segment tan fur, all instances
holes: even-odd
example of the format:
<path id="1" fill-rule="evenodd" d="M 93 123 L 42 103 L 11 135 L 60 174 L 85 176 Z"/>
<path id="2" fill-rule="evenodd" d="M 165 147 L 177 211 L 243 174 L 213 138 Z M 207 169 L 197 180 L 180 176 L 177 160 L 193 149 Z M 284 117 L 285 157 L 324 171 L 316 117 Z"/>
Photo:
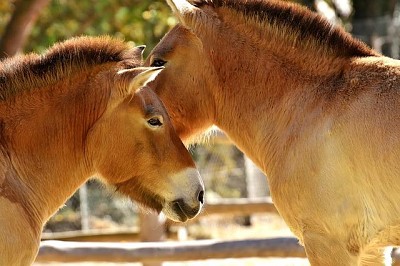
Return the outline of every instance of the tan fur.
<path id="1" fill-rule="evenodd" d="M 169 32 L 150 54 L 145 64 L 153 65 L 161 59 L 166 62 L 165 69 L 151 85 L 166 105 L 178 133 L 184 140 L 214 124 L 223 130 L 239 148 L 247 154 L 267 175 L 273 200 L 280 213 L 305 248 L 311 265 L 382 265 L 384 257 L 383 249 L 390 245 L 400 245 L 400 166 L 400 61 L 381 56 L 340 29 L 331 27 L 325 20 L 298 6 L 276 1 L 204 0 L 192 1 L 193 5 L 183 0 L 168 1 L 181 23 Z"/>
<path id="2" fill-rule="evenodd" d="M 190 155 L 176 134 L 163 105 L 154 92 L 147 87 L 141 87 L 161 69 L 137 67 L 141 64 L 141 49 L 128 47 L 123 42 L 103 37 L 95 38 L 81 37 L 58 44 L 42 55 L 33 55 L 11 58 L 0 64 L 0 159 L 0 265 L 30 265 L 36 256 L 42 228 L 47 219 L 91 176 L 99 177 L 102 181 L 145 206 L 159 212 L 163 211 L 172 219 L 184 221 L 196 215 L 201 207 L 199 192 L 203 190 L 203 185 L 196 171 Z M 164 125 L 154 127 L 148 123 L 151 118 L 158 118 Z"/>

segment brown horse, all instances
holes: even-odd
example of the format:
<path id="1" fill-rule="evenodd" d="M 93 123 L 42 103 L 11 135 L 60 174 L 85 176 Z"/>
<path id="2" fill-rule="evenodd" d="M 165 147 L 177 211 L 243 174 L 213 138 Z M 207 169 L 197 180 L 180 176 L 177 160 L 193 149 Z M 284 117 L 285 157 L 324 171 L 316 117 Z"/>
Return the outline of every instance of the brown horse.
<path id="1" fill-rule="evenodd" d="M 193 217 L 199 212 L 203 201 L 203 184 L 190 155 L 176 134 L 161 102 L 152 90 L 143 86 L 162 69 L 140 67 L 143 47 L 130 48 L 126 43 L 106 37 L 80 37 L 56 44 L 43 55 L 32 54 L 9 59 L 0 63 L 0 253 L 0 265 L 28 265 L 33 262 L 38 249 L 42 227 L 46 221 L 82 183 L 92 176 L 96 176 L 119 192 L 158 212 L 162 211 L 172 220 L 185 221 Z"/>
<path id="2" fill-rule="evenodd" d="M 385 246 L 400 244 L 400 62 L 380 55 L 339 28 L 333 26 L 320 16 L 300 6 L 281 1 L 245 0 L 201 0 L 188 2 L 184 0 L 170 0 L 169 4 L 181 22 L 167 34 L 150 54 L 145 64 L 153 66 L 165 66 L 165 70 L 150 85 L 163 100 L 179 135 L 185 140 L 215 124 L 267 174 L 273 200 L 281 215 L 304 246 L 312 265 L 378 265 L 383 263 Z"/>

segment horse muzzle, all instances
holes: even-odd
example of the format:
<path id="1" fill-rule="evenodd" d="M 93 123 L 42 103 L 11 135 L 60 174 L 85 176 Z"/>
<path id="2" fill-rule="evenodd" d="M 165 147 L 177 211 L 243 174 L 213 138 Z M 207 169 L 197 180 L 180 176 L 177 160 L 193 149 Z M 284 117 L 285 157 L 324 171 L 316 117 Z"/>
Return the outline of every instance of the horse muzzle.
<path id="1" fill-rule="evenodd" d="M 193 168 L 188 169 L 183 171 L 182 172 L 171 177 L 171 180 L 173 184 L 173 192 L 174 198 L 164 203 L 162 211 L 169 219 L 180 222 L 184 222 L 197 216 L 200 212 L 204 203 L 204 186 L 200 176 L 197 170 Z"/>

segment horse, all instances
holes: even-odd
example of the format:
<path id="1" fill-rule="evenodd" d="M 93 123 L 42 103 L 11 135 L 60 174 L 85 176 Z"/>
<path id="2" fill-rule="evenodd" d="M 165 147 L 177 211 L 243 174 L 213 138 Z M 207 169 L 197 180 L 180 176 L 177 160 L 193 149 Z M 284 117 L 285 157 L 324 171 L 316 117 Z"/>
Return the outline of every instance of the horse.
<path id="1" fill-rule="evenodd" d="M 117 193 L 127 196 L 141 205 L 157 212 L 164 212 L 170 219 L 183 222 L 196 216 L 200 211 L 203 203 L 204 186 L 190 154 L 175 132 L 164 106 L 154 92 L 145 85 L 163 69 L 159 67 L 141 67 L 143 47 L 131 47 L 128 43 L 109 37 L 77 37 L 56 44 L 40 55 L 36 54 L 23 55 L 4 60 L 0 65 L 0 265 L 30 265 L 36 257 L 43 225 L 73 193 L 81 185 L 90 178 L 95 176 Z"/>
<path id="2" fill-rule="evenodd" d="M 400 130 L 400 62 L 380 54 L 339 27 L 332 25 L 321 16 L 299 5 L 282 1 L 266 0 L 167 0 L 179 23 L 166 34 L 147 57 L 144 66 L 164 66 L 165 70 L 149 85 L 163 101 L 178 134 L 185 143 L 215 124 L 266 174 L 273 201 L 280 214 L 304 247 L 311 265 L 382 265 L 387 257 L 387 247 L 400 244 Z"/>

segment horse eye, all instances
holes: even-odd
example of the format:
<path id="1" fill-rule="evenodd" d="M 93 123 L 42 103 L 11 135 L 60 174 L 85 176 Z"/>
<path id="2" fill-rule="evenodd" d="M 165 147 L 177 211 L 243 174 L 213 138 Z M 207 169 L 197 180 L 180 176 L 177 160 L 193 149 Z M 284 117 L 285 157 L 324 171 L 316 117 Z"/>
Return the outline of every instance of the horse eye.
<path id="1" fill-rule="evenodd" d="M 161 59 L 156 59 L 152 62 L 151 67 L 159 67 L 164 66 L 167 62 Z"/>
<path id="2" fill-rule="evenodd" d="M 147 121 L 148 124 L 153 127 L 159 127 L 163 125 L 163 124 L 160 118 L 156 117 L 152 117 L 154 118 L 151 118 L 148 120 Z"/>

